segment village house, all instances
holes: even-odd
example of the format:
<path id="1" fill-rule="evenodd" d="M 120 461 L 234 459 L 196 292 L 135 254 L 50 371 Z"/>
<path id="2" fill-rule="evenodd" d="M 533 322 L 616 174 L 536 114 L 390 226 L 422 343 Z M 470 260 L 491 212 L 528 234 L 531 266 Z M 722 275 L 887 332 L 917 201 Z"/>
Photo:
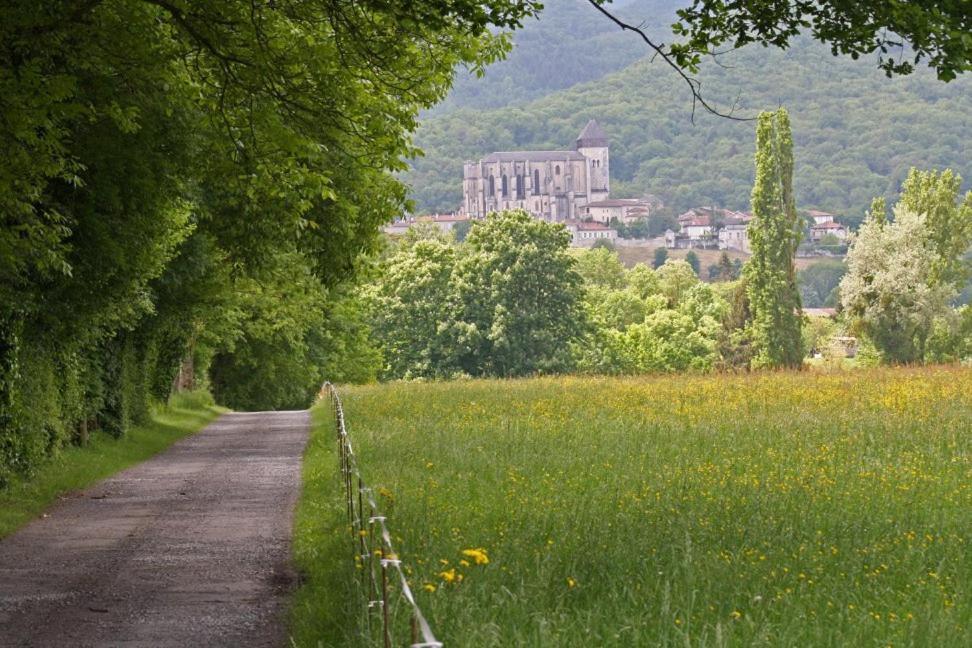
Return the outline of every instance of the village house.
<path id="1" fill-rule="evenodd" d="M 676 217 L 680 227 L 678 233 L 671 230 L 665 231 L 666 247 L 673 249 L 699 248 L 704 249 L 732 249 L 749 252 L 749 246 L 746 226 L 752 217 L 749 213 L 713 207 L 701 207 L 692 209 Z"/>
<path id="2" fill-rule="evenodd" d="M 831 213 L 817 210 L 807 210 L 806 212 L 807 216 L 813 220 L 815 225 L 820 225 L 826 223 L 833 222 L 835 219 L 835 215 Z"/>
<path id="3" fill-rule="evenodd" d="M 614 243 L 617 237 L 617 230 L 597 221 L 569 220 L 565 222 L 566 229 L 571 233 L 572 239 L 571 245 L 574 247 L 591 247 L 599 240 L 604 240 L 612 244 Z"/>
<path id="4" fill-rule="evenodd" d="M 849 232 L 847 228 L 843 225 L 834 221 L 827 221 L 810 226 L 810 238 L 814 243 L 818 243 L 828 235 L 832 235 L 842 242 L 846 241 Z"/>
<path id="5" fill-rule="evenodd" d="M 718 232 L 718 249 L 723 250 L 734 250 L 743 252 L 749 254 L 751 251 L 748 236 L 748 223 L 741 222 L 724 225 Z"/>
<path id="6" fill-rule="evenodd" d="M 561 222 L 586 216 L 585 208 L 588 204 L 606 200 L 609 196 L 610 184 L 608 139 L 601 127 L 592 118 L 577 137 L 574 150 L 494 152 L 478 161 L 464 164 L 463 197 L 460 214 L 474 218 L 484 218 L 489 212 L 513 209 L 522 209 L 543 220 Z"/>
<path id="7" fill-rule="evenodd" d="M 612 219 L 627 224 L 639 219 L 648 218 L 653 210 L 663 206 L 661 200 L 653 196 L 646 196 L 645 198 L 635 199 L 607 199 L 595 201 L 587 204 L 584 209 L 585 214 L 591 219 L 605 224 L 610 223 Z"/>

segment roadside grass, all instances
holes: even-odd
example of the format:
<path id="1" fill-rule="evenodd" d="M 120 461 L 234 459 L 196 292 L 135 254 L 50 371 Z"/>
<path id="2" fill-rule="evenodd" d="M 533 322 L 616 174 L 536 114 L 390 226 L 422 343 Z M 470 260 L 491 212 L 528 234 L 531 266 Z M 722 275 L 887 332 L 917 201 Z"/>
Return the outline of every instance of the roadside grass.
<path id="1" fill-rule="evenodd" d="M 132 428 L 124 437 L 117 439 L 101 432 L 94 432 L 84 447 L 70 446 L 39 468 L 31 478 L 17 480 L 4 489 L 0 489 L 0 538 L 7 536 L 21 526 L 39 515 L 59 497 L 69 492 L 79 490 L 148 458 L 167 448 L 176 441 L 199 430 L 226 410 L 214 405 L 211 396 L 203 391 L 174 395 L 168 404 L 153 411 L 149 422 Z"/>
<path id="2" fill-rule="evenodd" d="M 446 646 L 967 646 L 972 644 L 972 374 L 969 368 L 907 368 L 743 375 L 627 378 L 560 378 L 396 384 L 341 388 L 350 432 L 365 479 L 377 491 L 418 602 Z M 362 632 L 361 608 L 350 602 L 357 590 L 341 496 L 333 422 L 326 407 L 317 408 L 294 547 L 306 579 L 294 609 L 295 646 L 355 646 L 374 645 Z M 403 606 L 394 611 L 400 643 L 409 635 Z M 482 549 L 489 563 L 478 564 L 463 550 Z"/>
<path id="3" fill-rule="evenodd" d="M 337 446 L 334 416 L 326 400 L 312 408 L 312 433 L 302 462 L 302 490 L 295 514 L 293 548 L 295 565 L 300 575 L 300 584 L 291 603 L 291 640 L 293 645 L 303 647 L 327 647 L 348 644 L 354 634 L 348 621 L 355 619 L 359 611 L 350 544 L 343 500 L 340 496 L 343 487 L 338 468 Z"/>

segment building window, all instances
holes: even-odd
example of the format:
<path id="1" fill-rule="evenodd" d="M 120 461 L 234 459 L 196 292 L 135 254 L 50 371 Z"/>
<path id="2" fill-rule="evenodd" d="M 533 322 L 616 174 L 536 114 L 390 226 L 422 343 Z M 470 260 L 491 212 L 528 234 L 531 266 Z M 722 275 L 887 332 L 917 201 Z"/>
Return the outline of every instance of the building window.
<path id="1" fill-rule="evenodd" d="M 555 165 L 555 175 L 560 175 L 560 167 L 559 165 Z"/>
<path id="2" fill-rule="evenodd" d="M 503 197 L 508 197 L 509 193 L 508 184 L 508 180 L 507 175 L 503 174 L 501 178 L 501 192 Z"/>
<path id="3" fill-rule="evenodd" d="M 539 170 L 535 169 L 533 173 L 533 191 L 534 195 L 538 195 L 541 193 L 540 188 L 540 181 Z"/>
<path id="4" fill-rule="evenodd" d="M 525 198 L 525 174 L 518 174 L 516 178 L 517 185 L 516 189 L 517 199 L 521 200 Z"/>
<path id="5" fill-rule="evenodd" d="M 493 175 L 490 175 L 488 179 L 488 196 L 495 196 L 495 180 Z"/>

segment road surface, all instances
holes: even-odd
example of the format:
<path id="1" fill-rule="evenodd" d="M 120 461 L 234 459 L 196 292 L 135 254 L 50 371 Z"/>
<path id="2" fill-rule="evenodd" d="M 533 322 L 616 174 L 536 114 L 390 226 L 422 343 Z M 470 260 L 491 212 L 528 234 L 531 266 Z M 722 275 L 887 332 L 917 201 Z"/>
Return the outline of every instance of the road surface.
<path id="1" fill-rule="evenodd" d="M 289 563 L 293 511 L 300 484 L 300 460 L 309 434 L 308 412 L 227 413 L 199 433 L 182 440 L 154 458 L 60 501 L 42 517 L 0 542 L 0 646 L 285 646 L 286 604 L 295 579 Z"/>

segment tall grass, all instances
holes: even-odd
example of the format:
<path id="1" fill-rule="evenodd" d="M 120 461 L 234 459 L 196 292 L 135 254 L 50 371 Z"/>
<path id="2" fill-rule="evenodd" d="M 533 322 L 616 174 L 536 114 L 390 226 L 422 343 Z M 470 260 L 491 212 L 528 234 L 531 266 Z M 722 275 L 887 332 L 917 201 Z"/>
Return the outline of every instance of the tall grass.
<path id="1" fill-rule="evenodd" d="M 179 439 L 202 428 L 225 410 L 215 406 L 210 395 L 204 392 L 174 394 L 168 405 L 155 407 L 147 423 L 133 427 L 120 439 L 101 432 L 94 433 L 84 447 L 70 446 L 39 467 L 31 477 L 17 479 L 6 488 L 0 490 L 0 539 L 38 515 L 59 497 L 68 492 L 82 489 L 129 466 L 144 460 L 165 449 Z"/>
<path id="2" fill-rule="evenodd" d="M 809 646 L 972 646 L 972 371 L 953 367 L 812 374 L 607 379 L 575 378 L 390 385 L 341 389 L 360 465 L 381 498 L 421 607 L 446 645 L 461 646 Z M 357 607 L 341 602 L 355 593 L 355 570 L 350 568 L 331 419 L 321 410 L 305 470 L 317 480 L 305 493 L 299 516 L 317 532 L 298 527 L 298 560 L 310 579 L 304 593 L 320 587 L 334 595 L 319 609 L 294 608 L 297 645 L 365 645 Z M 480 565 L 462 551 L 481 548 L 489 561 Z"/>

